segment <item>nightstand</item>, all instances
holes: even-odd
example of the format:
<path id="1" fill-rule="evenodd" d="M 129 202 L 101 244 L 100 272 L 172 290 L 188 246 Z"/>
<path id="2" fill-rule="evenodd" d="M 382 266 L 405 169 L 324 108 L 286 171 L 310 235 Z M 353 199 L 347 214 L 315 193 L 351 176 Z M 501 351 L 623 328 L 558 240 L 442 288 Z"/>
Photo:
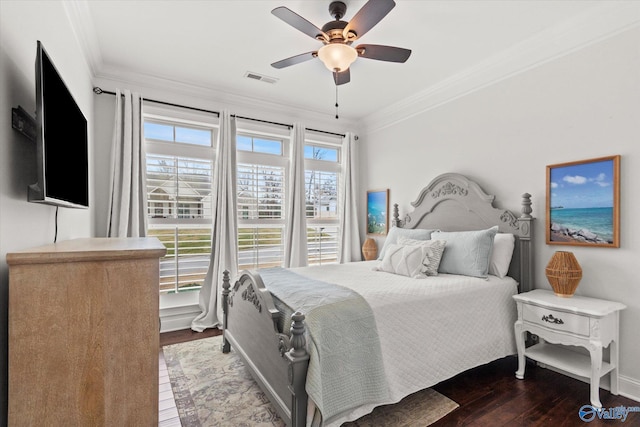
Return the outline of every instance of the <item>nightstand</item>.
<path id="1" fill-rule="evenodd" d="M 523 380 L 525 371 L 525 356 L 540 363 L 557 368 L 569 373 L 590 379 L 590 398 L 592 406 L 602 408 L 599 396 L 600 377 L 610 373 L 610 390 L 613 395 L 618 395 L 618 368 L 619 312 L 627 307 L 623 304 L 615 302 L 579 296 L 568 298 L 559 297 L 550 291 L 538 289 L 513 296 L 517 304 L 518 318 L 515 324 L 515 332 L 518 354 L 518 369 L 515 377 Z M 527 331 L 538 336 L 540 340 L 538 344 L 525 349 L 525 336 Z M 580 346 L 589 350 L 589 356 L 584 355 L 561 346 Z M 610 356 L 608 362 L 602 360 L 603 347 L 610 346 Z"/>

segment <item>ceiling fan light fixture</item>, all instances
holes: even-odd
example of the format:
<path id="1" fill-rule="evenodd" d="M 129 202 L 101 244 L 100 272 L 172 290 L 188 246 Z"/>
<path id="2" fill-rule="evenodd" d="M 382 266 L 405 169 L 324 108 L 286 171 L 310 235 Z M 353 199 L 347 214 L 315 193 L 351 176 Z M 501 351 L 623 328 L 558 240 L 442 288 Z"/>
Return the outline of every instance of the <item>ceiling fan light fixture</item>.
<path id="1" fill-rule="evenodd" d="M 342 72 L 348 69 L 353 62 L 358 58 L 358 52 L 354 48 L 348 45 L 340 43 L 332 43 L 325 45 L 318 50 L 317 55 L 327 68 L 332 72 L 336 71 L 338 72 Z"/>

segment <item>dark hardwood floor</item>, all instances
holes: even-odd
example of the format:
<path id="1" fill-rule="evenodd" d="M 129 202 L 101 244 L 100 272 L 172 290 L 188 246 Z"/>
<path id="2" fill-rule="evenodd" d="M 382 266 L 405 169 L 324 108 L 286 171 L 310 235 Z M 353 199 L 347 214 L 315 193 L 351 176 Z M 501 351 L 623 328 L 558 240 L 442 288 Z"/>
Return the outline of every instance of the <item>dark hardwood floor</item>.
<path id="1" fill-rule="evenodd" d="M 485 427 L 510 426 L 533 426 L 548 427 L 571 426 L 640 426 L 640 412 L 630 412 L 624 422 L 620 420 L 601 420 L 597 416 L 590 422 L 583 422 L 577 414 L 583 405 L 589 404 L 589 385 L 585 383 L 528 362 L 524 380 L 516 380 L 517 360 L 514 355 L 465 372 L 432 388 L 458 403 L 461 406 L 431 426 L 436 427 L 465 426 Z M 187 330 L 164 333 L 160 335 L 160 346 L 213 336 L 221 334 L 221 330 L 214 329 L 199 333 Z M 640 407 L 640 403 L 621 396 L 616 396 L 601 388 L 599 397 L 605 409 L 617 407 Z"/>
<path id="2" fill-rule="evenodd" d="M 204 330 L 203 332 L 196 332 L 190 329 L 181 330 L 169 332 L 161 333 L 160 336 L 160 346 L 161 348 L 166 345 L 169 345 L 204 338 L 220 335 L 223 334 L 221 330 L 214 328 Z"/>
<path id="3" fill-rule="evenodd" d="M 581 420 L 578 413 L 582 406 L 590 404 L 589 384 L 537 366 L 528 360 L 524 380 L 515 379 L 518 358 L 511 356 L 468 371 L 432 387 L 437 391 L 458 403 L 460 407 L 433 425 L 434 427 L 457 426 L 585 426 L 640 425 L 640 413 L 630 413 L 624 423 L 619 420 L 601 420 L 596 417 L 588 423 Z M 640 403 L 624 397 L 613 395 L 604 389 L 600 389 L 600 398 L 604 409 L 621 406 L 630 407 L 640 407 Z"/>

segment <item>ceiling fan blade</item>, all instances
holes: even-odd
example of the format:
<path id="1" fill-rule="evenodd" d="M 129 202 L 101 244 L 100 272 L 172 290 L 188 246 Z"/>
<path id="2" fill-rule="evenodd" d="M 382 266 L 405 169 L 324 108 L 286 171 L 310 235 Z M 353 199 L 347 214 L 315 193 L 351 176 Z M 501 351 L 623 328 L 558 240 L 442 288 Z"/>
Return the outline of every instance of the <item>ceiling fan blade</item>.
<path id="1" fill-rule="evenodd" d="M 314 58 L 318 55 L 316 51 L 311 51 L 313 52 L 308 52 L 290 57 L 270 64 L 275 68 L 279 69 L 294 65 Z"/>
<path id="2" fill-rule="evenodd" d="M 355 40 L 361 37 L 372 28 L 388 14 L 396 5 L 393 0 L 369 0 L 355 15 L 343 30 L 343 35 L 346 40 Z M 349 37 L 349 33 L 355 34 L 355 37 Z"/>
<path id="3" fill-rule="evenodd" d="M 289 9 L 287 7 L 281 6 L 272 10 L 271 13 L 285 22 L 302 32 L 315 39 L 319 36 L 328 42 L 329 38 L 328 35 L 312 23 Z"/>
<path id="4" fill-rule="evenodd" d="M 364 58 L 385 61 L 402 63 L 406 62 L 411 54 L 412 50 L 397 47 L 381 45 L 362 44 L 355 47 L 356 50 L 359 56 Z"/>
<path id="5" fill-rule="evenodd" d="M 333 73 L 334 79 L 334 81 L 336 85 L 340 85 L 345 84 L 350 82 L 350 71 L 351 70 L 347 69 L 345 71 L 339 72 L 335 72 Z"/>

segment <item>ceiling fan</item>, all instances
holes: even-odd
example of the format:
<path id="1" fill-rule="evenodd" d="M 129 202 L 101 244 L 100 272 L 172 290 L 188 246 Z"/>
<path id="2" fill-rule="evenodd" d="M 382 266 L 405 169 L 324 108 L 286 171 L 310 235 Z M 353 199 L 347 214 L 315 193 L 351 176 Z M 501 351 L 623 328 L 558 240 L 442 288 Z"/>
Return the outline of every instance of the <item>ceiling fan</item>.
<path id="1" fill-rule="evenodd" d="M 343 1 L 334 1 L 330 3 L 329 10 L 330 14 L 336 20 L 327 22 L 321 29 L 283 5 L 272 10 L 272 14 L 307 35 L 322 42 L 323 46 L 316 51 L 307 52 L 272 63 L 273 67 L 280 69 L 318 57 L 333 74 L 336 86 L 350 82 L 350 65 L 359 57 L 383 61 L 405 63 L 409 57 L 412 51 L 402 48 L 382 45 L 362 44 L 352 47 L 352 43 L 357 40 L 370 30 L 390 12 L 395 6 L 395 2 L 391 0 L 369 0 L 355 15 L 349 22 L 340 20 L 345 15 L 347 7 Z"/>

